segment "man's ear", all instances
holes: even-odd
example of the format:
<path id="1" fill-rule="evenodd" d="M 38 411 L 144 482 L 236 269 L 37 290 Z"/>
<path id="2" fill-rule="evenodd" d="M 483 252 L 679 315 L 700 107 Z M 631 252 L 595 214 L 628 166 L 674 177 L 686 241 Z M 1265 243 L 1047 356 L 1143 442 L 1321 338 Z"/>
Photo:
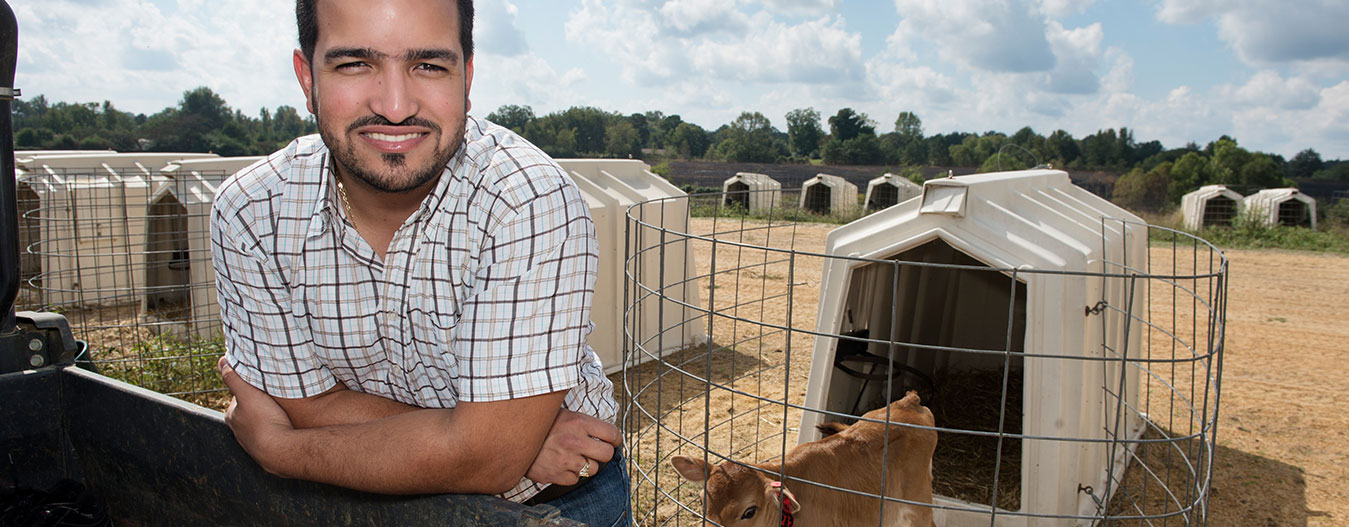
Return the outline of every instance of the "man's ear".
<path id="1" fill-rule="evenodd" d="M 694 459 L 683 456 L 675 456 L 670 460 L 671 464 L 681 476 L 690 481 L 697 482 L 705 481 L 710 473 L 709 467 L 702 459 Z"/>
<path id="2" fill-rule="evenodd" d="M 779 482 L 773 482 L 772 489 L 775 499 L 780 505 L 785 502 L 786 509 L 790 512 L 794 514 L 800 510 L 801 506 L 789 489 L 788 489 Z"/>
<path id="3" fill-rule="evenodd" d="M 465 63 L 464 73 L 465 77 L 465 83 L 464 87 L 465 95 L 465 113 L 468 113 L 471 109 L 471 100 L 470 96 L 474 71 L 474 58 L 470 57 Z"/>
<path id="4" fill-rule="evenodd" d="M 307 110 L 312 114 L 316 115 L 316 106 L 313 95 L 313 81 L 312 68 L 309 61 L 301 50 L 297 49 L 293 53 L 293 67 L 298 81 L 305 95 Z"/>

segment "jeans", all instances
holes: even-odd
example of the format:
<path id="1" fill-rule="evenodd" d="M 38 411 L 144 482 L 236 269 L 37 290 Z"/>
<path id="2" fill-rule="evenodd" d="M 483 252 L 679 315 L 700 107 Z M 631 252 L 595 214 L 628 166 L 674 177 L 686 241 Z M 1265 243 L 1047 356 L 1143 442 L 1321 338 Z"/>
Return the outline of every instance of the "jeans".
<path id="1" fill-rule="evenodd" d="M 591 527 L 631 527 L 630 506 L 630 484 L 621 450 L 616 448 L 614 455 L 601 472 L 583 486 L 546 503 L 559 509 L 563 517 L 584 523 Z"/>

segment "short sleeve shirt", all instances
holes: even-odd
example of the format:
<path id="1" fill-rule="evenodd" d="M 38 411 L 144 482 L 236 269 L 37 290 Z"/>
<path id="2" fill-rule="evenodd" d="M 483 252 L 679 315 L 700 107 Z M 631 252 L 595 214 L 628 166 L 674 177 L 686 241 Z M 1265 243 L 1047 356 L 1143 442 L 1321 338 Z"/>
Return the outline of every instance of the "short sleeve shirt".
<path id="1" fill-rule="evenodd" d="M 485 121 L 468 118 L 464 144 L 447 165 L 433 191 L 397 231 L 382 261 L 345 218 L 337 197 L 329 151 L 317 135 L 299 138 L 277 153 L 227 179 L 218 190 L 211 217 L 213 254 L 228 359 L 242 379 L 278 398 L 315 396 L 341 382 L 348 388 L 427 408 L 451 408 L 461 401 L 488 402 L 567 390 L 564 407 L 613 422 L 617 413 L 612 387 L 586 338 L 593 328 L 589 315 L 598 265 L 597 239 L 586 203 L 566 173 L 543 152 L 508 130 Z M 542 488 L 526 479 L 502 497 L 523 502 Z"/>

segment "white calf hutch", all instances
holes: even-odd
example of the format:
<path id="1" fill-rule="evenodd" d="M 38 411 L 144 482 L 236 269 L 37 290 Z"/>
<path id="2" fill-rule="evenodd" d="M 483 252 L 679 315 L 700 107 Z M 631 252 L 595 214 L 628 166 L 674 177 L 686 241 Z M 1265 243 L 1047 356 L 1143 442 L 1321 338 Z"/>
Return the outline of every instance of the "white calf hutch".
<path id="1" fill-rule="evenodd" d="M 632 246 L 640 238 L 647 247 L 660 243 L 659 229 L 686 230 L 689 217 L 687 203 L 639 206 L 632 213 L 647 220 L 650 232 L 633 232 L 625 239 L 625 219 L 631 206 L 652 200 L 686 195 L 660 176 L 650 172 L 647 164 L 633 160 L 559 159 L 559 164 L 572 176 L 588 205 L 596 228 L 600 253 L 599 273 L 591 314 L 595 329 L 588 339 L 608 373 L 622 369 L 623 331 L 625 317 L 629 317 L 645 331 L 660 331 L 660 353 L 681 349 L 702 339 L 702 326 L 696 322 L 684 322 L 690 318 L 681 305 L 686 302 L 697 305 L 698 291 L 685 281 L 685 270 L 693 268 L 692 254 L 677 245 L 665 247 L 664 251 L 646 251 L 632 269 L 625 270 L 624 250 L 635 251 L 640 249 Z M 642 304 L 629 312 L 624 309 L 624 274 L 634 272 L 641 275 L 641 283 L 634 285 L 664 292 L 667 296 L 663 302 Z"/>
<path id="2" fill-rule="evenodd" d="M 1073 185 L 1064 171 L 1032 170 L 928 180 L 921 195 L 830 231 L 820 243 L 815 225 L 765 220 L 694 219 L 695 232 L 665 235 L 695 248 L 709 343 L 625 373 L 627 442 L 633 450 L 634 516 L 638 526 L 702 519 L 702 485 L 685 481 L 668 466 L 673 455 L 767 465 L 769 478 L 784 478 L 771 470 L 793 446 L 818 439 L 817 423 L 849 422 L 914 390 L 933 413 L 939 438 L 932 460 L 933 507 L 937 526 L 1083 526 L 1117 522 L 1192 525 L 1205 523 L 1213 452 L 1226 299 L 1226 259 L 1208 243 L 1181 232 L 1152 227 L 1104 199 Z M 639 350 L 649 333 L 629 327 L 630 346 Z M 1171 241 L 1149 250 L 1149 238 Z"/>
<path id="3" fill-rule="evenodd" d="M 1182 197 L 1182 212 L 1183 224 L 1187 229 L 1196 230 L 1207 227 L 1230 226 L 1232 221 L 1236 218 L 1242 207 L 1244 198 L 1238 193 L 1222 185 L 1208 185 L 1186 194 Z"/>
<path id="4" fill-rule="evenodd" d="M 857 186 L 837 176 L 821 173 L 804 182 L 802 186 L 799 205 L 802 209 L 821 214 L 849 214 L 858 208 L 858 191 Z"/>
<path id="5" fill-rule="evenodd" d="M 228 175 L 221 171 L 206 170 L 206 175 L 192 171 L 173 172 L 175 177 L 161 179 L 148 201 L 144 252 L 145 263 L 140 291 L 140 312 L 145 320 L 162 325 L 161 329 L 172 327 L 175 334 L 211 337 L 219 333 L 220 327 L 209 227 L 211 206 L 220 185 Z"/>
<path id="6" fill-rule="evenodd" d="M 887 208 L 922 194 L 922 187 L 905 177 L 890 172 L 869 181 L 864 202 L 866 211 L 871 212 Z"/>
<path id="7" fill-rule="evenodd" d="M 40 289 L 42 304 L 67 308 L 124 304 L 138 301 L 132 291 L 138 287 L 145 260 L 141 249 L 145 243 L 147 203 L 160 175 L 157 169 L 173 159 L 216 157 L 212 154 L 148 154 L 72 154 L 27 156 L 20 158 L 23 182 L 36 198 L 36 206 L 24 212 L 26 217 L 38 219 L 37 239 L 27 240 L 31 251 L 37 255 L 37 261 L 29 265 L 42 269 L 33 279 Z"/>
<path id="8" fill-rule="evenodd" d="M 1279 189 L 1265 189 L 1246 197 L 1244 201 L 1244 209 L 1254 216 L 1257 221 L 1268 226 L 1283 226 L 1316 228 L 1316 200 L 1294 188 L 1281 188 Z"/>
<path id="9" fill-rule="evenodd" d="M 747 172 L 740 172 L 723 182 L 723 206 L 737 206 L 746 211 L 758 211 L 771 210 L 780 208 L 782 196 L 780 183 L 767 175 Z"/>

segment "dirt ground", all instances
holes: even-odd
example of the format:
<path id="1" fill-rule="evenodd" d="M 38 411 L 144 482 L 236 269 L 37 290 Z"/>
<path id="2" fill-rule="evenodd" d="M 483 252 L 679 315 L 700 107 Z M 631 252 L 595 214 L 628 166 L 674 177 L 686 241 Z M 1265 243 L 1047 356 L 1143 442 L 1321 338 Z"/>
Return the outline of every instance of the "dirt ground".
<path id="1" fill-rule="evenodd" d="M 1225 250 L 1229 265 L 1225 341 L 1217 439 L 1207 524 L 1224 526 L 1341 525 L 1349 523 L 1349 419 L 1342 410 L 1349 402 L 1342 387 L 1349 379 L 1349 370 L 1342 365 L 1349 329 L 1349 257 L 1297 252 Z M 713 302 L 718 313 L 711 324 L 714 354 L 697 347 L 667 358 L 666 364 L 647 364 L 628 373 L 628 385 L 643 387 L 638 406 L 645 412 L 660 412 L 660 426 L 651 427 L 650 416 L 629 416 L 629 430 L 646 430 L 629 436 L 639 464 L 677 452 L 696 456 L 699 446 L 748 461 L 771 459 L 795 443 L 800 410 L 770 401 L 801 402 L 805 395 L 813 337 L 810 333 L 818 301 L 822 260 L 807 253 L 822 251 L 829 225 L 802 225 L 784 229 L 762 229 L 724 220 L 694 219 L 693 233 L 728 232 L 717 237 L 716 272 L 699 282 L 702 303 Z M 636 517 L 661 520 L 697 504 L 696 491 L 663 466 L 642 476 L 635 494 Z M 1187 318 L 1196 307 L 1153 295 L 1148 317 L 1177 328 L 1194 326 Z M 1154 272 L 1178 261 L 1198 260 L 1206 270 L 1205 254 L 1156 244 L 1151 250 Z M 691 243 L 700 276 L 710 272 L 712 244 Z M 795 249 L 796 254 L 756 252 L 747 245 L 765 245 Z M 1160 406 L 1152 406 L 1148 417 L 1160 422 Z M 1208 334 L 1201 323 L 1194 333 Z"/>

